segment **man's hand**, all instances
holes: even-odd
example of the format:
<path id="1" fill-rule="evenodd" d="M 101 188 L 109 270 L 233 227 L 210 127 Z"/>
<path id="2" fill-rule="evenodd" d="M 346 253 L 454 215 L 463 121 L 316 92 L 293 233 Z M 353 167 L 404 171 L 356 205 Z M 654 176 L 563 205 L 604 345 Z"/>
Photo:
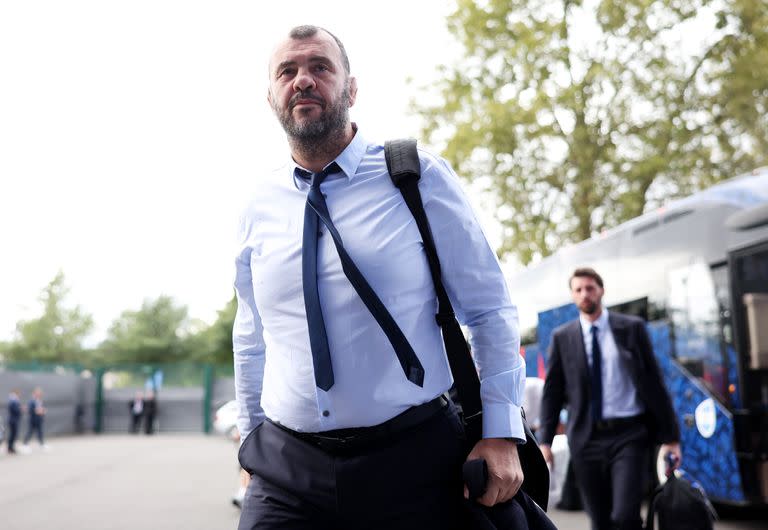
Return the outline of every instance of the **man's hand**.
<path id="1" fill-rule="evenodd" d="M 554 459 L 551 448 L 550 444 L 539 444 L 539 448 L 543 456 L 545 461 L 549 466 L 551 471 L 554 469 Z"/>
<path id="2" fill-rule="evenodd" d="M 664 460 L 664 461 L 668 463 L 667 456 L 672 454 L 673 460 L 673 464 L 672 469 L 676 469 L 679 468 L 682 462 L 682 455 L 680 445 L 677 441 L 676 443 L 662 444 L 660 448 L 660 454 Z"/>
<path id="3" fill-rule="evenodd" d="M 500 438 L 487 438 L 479 441 L 468 455 L 467 460 L 484 459 L 488 467 L 489 476 L 485 494 L 476 501 L 487 507 L 509 500 L 517 493 L 523 482 L 524 478 L 519 458 L 516 442 Z M 465 499 L 470 495 L 465 485 Z"/>

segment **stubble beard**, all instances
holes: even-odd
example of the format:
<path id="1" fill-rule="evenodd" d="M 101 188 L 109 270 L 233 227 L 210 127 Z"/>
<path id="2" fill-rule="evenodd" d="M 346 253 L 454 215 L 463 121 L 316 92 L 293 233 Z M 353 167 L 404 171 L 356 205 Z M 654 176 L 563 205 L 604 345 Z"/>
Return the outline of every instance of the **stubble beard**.
<path id="1" fill-rule="evenodd" d="M 289 142 L 294 150 L 313 155 L 320 154 L 335 147 L 337 143 L 343 141 L 345 127 L 349 121 L 350 95 L 348 83 L 344 88 L 339 98 L 333 103 L 324 107 L 320 116 L 316 119 L 298 122 L 293 115 L 293 99 L 285 109 L 281 109 L 273 104 L 273 109 L 281 125 L 287 134 Z M 297 100 L 308 95 L 298 94 L 294 97 Z"/>
<path id="2" fill-rule="evenodd" d="M 585 314 L 592 315 L 596 313 L 598 308 L 599 308 L 600 304 L 595 302 L 589 301 L 584 301 L 579 305 L 579 309 Z"/>

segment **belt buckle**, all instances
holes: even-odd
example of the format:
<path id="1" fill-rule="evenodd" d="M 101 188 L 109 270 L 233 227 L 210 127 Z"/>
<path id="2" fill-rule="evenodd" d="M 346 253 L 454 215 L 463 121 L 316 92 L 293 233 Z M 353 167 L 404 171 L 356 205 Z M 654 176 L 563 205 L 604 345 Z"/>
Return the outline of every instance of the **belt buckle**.
<path id="1" fill-rule="evenodd" d="M 354 446 L 353 442 L 357 437 L 353 436 L 335 437 L 317 436 L 316 439 L 319 446 L 328 452 L 332 452 L 348 450 Z"/>

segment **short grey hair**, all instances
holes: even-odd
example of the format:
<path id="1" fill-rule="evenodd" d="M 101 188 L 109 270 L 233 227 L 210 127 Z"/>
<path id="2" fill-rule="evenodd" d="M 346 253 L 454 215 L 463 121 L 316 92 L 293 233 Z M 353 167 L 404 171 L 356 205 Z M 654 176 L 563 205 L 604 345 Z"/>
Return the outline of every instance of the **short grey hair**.
<path id="1" fill-rule="evenodd" d="M 293 39 L 300 40 L 315 36 L 319 31 L 323 31 L 332 37 L 340 49 L 341 55 L 342 63 L 347 74 L 350 74 L 350 64 L 346 50 L 342 42 L 332 33 L 326 29 L 312 25 L 301 25 L 291 29 L 288 36 Z"/>

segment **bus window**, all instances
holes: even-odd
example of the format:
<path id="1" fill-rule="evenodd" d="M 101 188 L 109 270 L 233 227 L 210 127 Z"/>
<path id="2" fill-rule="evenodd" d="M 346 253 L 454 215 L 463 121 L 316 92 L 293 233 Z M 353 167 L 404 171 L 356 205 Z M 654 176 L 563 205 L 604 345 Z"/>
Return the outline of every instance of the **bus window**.
<path id="1" fill-rule="evenodd" d="M 712 267 L 712 276 L 714 284 L 715 294 L 719 309 L 722 338 L 725 345 L 733 346 L 733 332 L 731 318 L 731 298 L 730 285 L 727 264 L 723 264 Z"/>
<path id="2" fill-rule="evenodd" d="M 608 307 L 609 311 L 613 311 L 619 313 L 632 315 L 641 318 L 645 321 L 649 321 L 648 310 L 648 297 L 637 299 Z"/>
<path id="3" fill-rule="evenodd" d="M 728 403 L 728 380 L 721 342 L 721 322 L 719 306 L 712 274 L 709 267 L 701 262 L 689 266 L 670 271 L 668 309 L 674 335 L 674 349 L 677 360 L 724 403 Z"/>

